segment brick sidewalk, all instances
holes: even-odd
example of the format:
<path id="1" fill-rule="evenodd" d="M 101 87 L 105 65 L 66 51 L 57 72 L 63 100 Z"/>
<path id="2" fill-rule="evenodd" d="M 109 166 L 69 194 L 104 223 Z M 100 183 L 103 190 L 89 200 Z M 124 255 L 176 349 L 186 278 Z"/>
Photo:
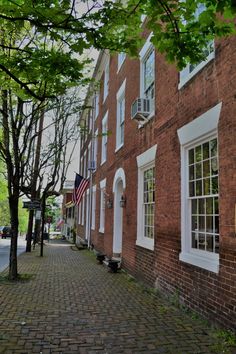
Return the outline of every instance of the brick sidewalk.
<path id="1" fill-rule="evenodd" d="M 50 353 L 107 354 L 170 353 L 180 354 L 197 353 L 228 353 L 219 347 L 219 340 L 213 337 L 211 329 L 201 322 L 188 316 L 179 310 L 170 305 L 164 300 L 150 294 L 140 285 L 133 281 L 123 273 L 111 274 L 105 267 L 98 265 L 93 254 L 87 251 L 74 251 L 68 243 L 54 241 L 44 247 L 45 256 L 41 259 L 38 255 L 38 249 L 29 254 L 24 254 L 19 257 L 19 273 L 30 273 L 35 276 L 29 281 L 14 284 L 4 283 L 0 284 L 0 353 L 12 354 L 17 353 L 25 354 L 38 353 L 46 354 Z"/>

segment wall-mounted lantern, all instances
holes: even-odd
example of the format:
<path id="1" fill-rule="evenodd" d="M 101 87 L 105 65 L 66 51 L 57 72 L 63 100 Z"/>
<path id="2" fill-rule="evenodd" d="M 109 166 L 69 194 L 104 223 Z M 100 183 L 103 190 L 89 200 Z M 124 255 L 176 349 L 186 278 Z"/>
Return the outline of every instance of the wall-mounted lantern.
<path id="1" fill-rule="evenodd" d="M 112 209 L 113 205 L 113 201 L 110 199 L 108 199 L 107 202 L 107 207 L 108 209 Z"/>
<path id="2" fill-rule="evenodd" d="M 126 199 L 124 195 L 122 195 L 121 198 L 120 203 L 120 207 L 124 208 L 126 205 Z"/>

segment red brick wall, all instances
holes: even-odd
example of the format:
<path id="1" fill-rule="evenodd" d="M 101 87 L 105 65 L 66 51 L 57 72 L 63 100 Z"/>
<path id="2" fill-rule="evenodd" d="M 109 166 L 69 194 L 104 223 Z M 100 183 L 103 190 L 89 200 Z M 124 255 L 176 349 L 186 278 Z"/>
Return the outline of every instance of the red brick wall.
<path id="1" fill-rule="evenodd" d="M 100 167 L 101 151 L 101 137 L 98 143 L 98 168 L 94 176 L 94 183 L 97 187 L 96 230 L 92 232 L 92 241 L 97 249 L 112 257 L 113 231 L 113 217 L 114 209 L 106 209 L 104 235 L 98 232 L 99 226 L 100 193 L 99 182 L 106 177 L 106 192 L 112 197 L 112 188 L 114 176 L 118 168 L 122 167 L 125 172 L 127 201 L 123 217 L 123 231 L 122 264 L 130 273 L 169 294 L 179 294 L 180 301 L 210 318 L 229 327 L 234 327 L 236 318 L 236 245 L 234 211 L 236 200 L 236 82 L 236 38 L 231 38 L 216 43 L 216 59 L 209 64 L 182 88 L 178 90 L 178 73 L 173 65 L 167 64 L 162 56 L 156 54 L 156 81 L 155 85 L 156 103 L 155 118 L 140 130 L 130 116 L 131 103 L 139 96 L 139 61 L 127 59 L 117 74 L 117 56 L 110 57 L 109 95 L 102 105 L 103 94 L 100 98 L 100 112 L 95 124 L 101 133 L 101 120 L 109 108 L 108 128 L 111 133 L 108 137 L 108 160 Z M 180 148 L 177 130 L 222 101 L 223 102 L 218 130 L 219 143 L 220 197 L 220 273 L 216 274 L 179 261 L 179 255 L 181 248 L 181 237 Z M 156 203 L 155 226 L 155 250 L 152 252 L 136 245 L 137 219 L 137 168 L 136 157 L 155 144 L 157 144 L 156 162 Z M 126 86 L 125 142 L 123 147 L 115 154 L 116 124 L 116 94 L 126 77 Z"/>

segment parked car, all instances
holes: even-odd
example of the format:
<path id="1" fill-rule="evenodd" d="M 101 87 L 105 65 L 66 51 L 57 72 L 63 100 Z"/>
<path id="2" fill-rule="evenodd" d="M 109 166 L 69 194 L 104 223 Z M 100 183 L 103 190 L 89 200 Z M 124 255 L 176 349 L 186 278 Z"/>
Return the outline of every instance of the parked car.
<path id="1" fill-rule="evenodd" d="M 11 227 L 9 226 L 1 226 L 0 229 L 0 236 L 3 240 L 4 237 L 6 239 L 7 237 L 11 237 Z"/>

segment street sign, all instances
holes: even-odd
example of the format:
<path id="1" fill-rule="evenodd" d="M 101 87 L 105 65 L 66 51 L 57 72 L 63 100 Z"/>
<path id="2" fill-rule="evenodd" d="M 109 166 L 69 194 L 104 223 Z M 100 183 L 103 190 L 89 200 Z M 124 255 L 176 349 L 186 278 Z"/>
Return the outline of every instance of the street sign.
<path id="1" fill-rule="evenodd" d="M 41 220 L 41 210 L 36 210 L 35 217 L 36 220 Z"/>
<path id="2" fill-rule="evenodd" d="M 39 210 L 41 209 L 41 205 L 40 201 L 36 201 L 36 200 L 34 201 L 27 201 L 23 202 L 23 208 L 26 208 L 30 210 Z"/>

